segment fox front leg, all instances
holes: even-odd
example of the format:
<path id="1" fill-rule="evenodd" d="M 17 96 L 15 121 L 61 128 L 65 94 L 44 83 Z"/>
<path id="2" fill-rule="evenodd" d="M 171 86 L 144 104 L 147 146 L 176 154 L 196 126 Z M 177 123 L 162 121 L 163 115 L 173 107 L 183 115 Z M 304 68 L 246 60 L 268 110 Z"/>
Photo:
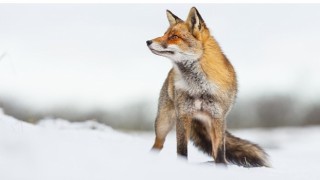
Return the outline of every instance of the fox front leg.
<path id="1" fill-rule="evenodd" d="M 191 118 L 187 116 L 179 116 L 176 122 L 176 129 L 177 147 L 177 154 L 183 157 L 187 158 L 188 154 L 188 142 L 190 135 L 191 122 Z"/>
<path id="2" fill-rule="evenodd" d="M 160 109 L 155 122 L 155 132 L 156 136 L 154 144 L 152 147 L 152 150 L 156 150 L 160 151 L 163 147 L 166 137 L 170 131 L 173 127 L 176 119 L 174 111 L 170 109 L 166 108 L 162 108 Z"/>

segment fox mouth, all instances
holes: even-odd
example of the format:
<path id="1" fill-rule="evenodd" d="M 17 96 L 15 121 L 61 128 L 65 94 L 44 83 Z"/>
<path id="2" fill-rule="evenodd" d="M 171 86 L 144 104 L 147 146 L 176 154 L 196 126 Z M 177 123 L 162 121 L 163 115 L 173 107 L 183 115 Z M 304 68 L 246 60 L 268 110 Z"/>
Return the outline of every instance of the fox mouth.
<path id="1" fill-rule="evenodd" d="M 174 52 L 172 51 L 160 51 L 150 48 L 151 51 L 156 54 L 174 54 Z"/>

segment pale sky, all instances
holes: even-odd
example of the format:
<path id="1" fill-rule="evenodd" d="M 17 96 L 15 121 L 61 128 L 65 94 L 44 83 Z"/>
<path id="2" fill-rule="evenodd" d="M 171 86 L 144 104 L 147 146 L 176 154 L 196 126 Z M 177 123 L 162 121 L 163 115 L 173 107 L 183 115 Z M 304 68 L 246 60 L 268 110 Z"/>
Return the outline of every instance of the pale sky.
<path id="1" fill-rule="evenodd" d="M 208 26 L 236 70 L 239 82 L 239 97 L 246 97 L 274 93 L 290 94 L 308 100 L 320 100 L 320 94 L 320 34 L 320 5 L 278 5 L 226 4 L 185 4 L 149 5 L 137 4 L 109 5 L 90 5 L 86 4 L 78 5 L 12 5 L 0 4 L 0 62 L 0 96 L 10 96 L 28 105 L 40 108 L 50 107 L 55 105 L 70 104 L 85 108 L 89 107 L 100 106 L 110 107 L 123 105 L 137 101 L 156 101 L 163 82 L 172 65 L 169 60 L 151 53 L 147 47 L 145 41 L 162 35 L 168 27 L 165 10 L 169 9 L 179 17 L 185 19 L 191 7 L 196 6 Z"/>

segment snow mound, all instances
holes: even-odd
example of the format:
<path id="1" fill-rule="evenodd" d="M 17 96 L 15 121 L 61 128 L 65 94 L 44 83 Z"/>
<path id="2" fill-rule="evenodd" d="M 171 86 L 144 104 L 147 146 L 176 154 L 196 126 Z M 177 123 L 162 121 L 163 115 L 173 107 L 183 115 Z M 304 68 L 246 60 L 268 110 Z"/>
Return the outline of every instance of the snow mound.
<path id="1" fill-rule="evenodd" d="M 211 164 L 202 163 L 211 159 L 203 155 L 191 146 L 190 151 L 190 158 L 189 162 L 175 158 L 175 138 L 173 134 L 169 135 L 163 151 L 159 154 L 150 153 L 149 149 L 153 142 L 153 133 L 143 133 L 127 134 L 116 131 L 109 127 L 90 120 L 82 123 L 73 123 L 60 119 L 46 119 L 35 125 L 29 124 L 5 115 L 0 108 L 0 180 L 7 180 L 21 179 L 26 180 L 66 180 L 75 179 L 79 180 L 132 179 L 213 179 L 217 178 L 228 179 L 255 179 L 264 180 L 289 178 L 294 179 L 305 179 L 307 175 L 309 179 L 319 179 L 318 162 L 317 156 L 320 149 L 320 144 L 318 140 L 320 136 L 320 128 L 306 128 L 263 130 L 246 130 L 233 132 L 236 134 L 249 139 L 255 137 L 254 141 L 271 146 L 267 150 L 272 158 L 273 168 L 256 168 L 248 169 L 236 166 L 228 166 L 228 168 L 221 168 Z"/>
<path id="2" fill-rule="evenodd" d="M 62 119 L 54 119 L 56 120 L 48 119 L 43 119 L 45 120 L 41 120 L 38 124 L 39 126 L 47 128 L 66 129 L 71 129 L 86 130 L 90 130 L 109 131 L 113 131 L 111 127 L 104 125 L 92 120 L 90 120 L 83 122 L 72 122 Z"/>

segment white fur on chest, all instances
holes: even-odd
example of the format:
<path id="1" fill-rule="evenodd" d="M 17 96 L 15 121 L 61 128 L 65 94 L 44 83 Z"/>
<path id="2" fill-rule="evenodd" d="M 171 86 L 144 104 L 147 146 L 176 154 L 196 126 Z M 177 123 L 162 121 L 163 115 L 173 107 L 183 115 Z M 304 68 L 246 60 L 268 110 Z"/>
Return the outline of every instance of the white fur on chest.
<path id="1" fill-rule="evenodd" d="M 200 99 L 196 99 L 194 102 L 194 107 L 196 110 L 200 110 L 202 105 L 202 101 Z"/>
<path id="2" fill-rule="evenodd" d="M 174 79 L 174 81 L 175 89 L 180 90 L 187 92 L 191 95 L 196 95 L 205 94 L 203 93 L 213 94 L 217 87 L 214 83 L 210 82 L 204 75 L 200 76 L 198 81 L 186 81 L 182 74 L 181 74 L 177 68 L 174 69 L 176 69 L 176 73 Z"/>
<path id="3" fill-rule="evenodd" d="M 187 89 L 193 88 L 189 86 L 187 82 L 183 79 L 182 75 L 178 72 L 177 72 L 176 76 L 174 78 L 174 84 L 176 89 L 185 90 L 189 90 Z"/>

